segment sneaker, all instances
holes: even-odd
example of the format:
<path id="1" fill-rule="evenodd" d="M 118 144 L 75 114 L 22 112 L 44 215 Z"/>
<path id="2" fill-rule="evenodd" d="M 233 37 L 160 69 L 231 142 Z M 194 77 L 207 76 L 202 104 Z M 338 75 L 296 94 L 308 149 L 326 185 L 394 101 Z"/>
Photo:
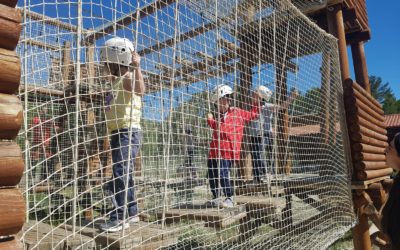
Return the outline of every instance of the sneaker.
<path id="1" fill-rule="evenodd" d="M 212 199 L 208 201 L 205 203 L 206 207 L 218 207 L 221 202 L 220 201 L 218 198 L 214 198 L 216 199 Z"/>
<path id="2" fill-rule="evenodd" d="M 138 215 L 134 215 L 134 216 L 129 217 L 128 222 L 129 220 L 129 224 L 134 224 L 139 223 L 140 219 Z"/>
<path id="3" fill-rule="evenodd" d="M 234 207 L 233 199 L 231 198 L 226 198 L 221 204 L 220 202 L 220 207 L 225 208 L 230 208 Z"/>
<path id="4" fill-rule="evenodd" d="M 130 224 L 124 221 L 118 220 L 110 220 L 100 225 L 100 229 L 106 232 L 117 232 L 123 229 L 128 229 Z"/>

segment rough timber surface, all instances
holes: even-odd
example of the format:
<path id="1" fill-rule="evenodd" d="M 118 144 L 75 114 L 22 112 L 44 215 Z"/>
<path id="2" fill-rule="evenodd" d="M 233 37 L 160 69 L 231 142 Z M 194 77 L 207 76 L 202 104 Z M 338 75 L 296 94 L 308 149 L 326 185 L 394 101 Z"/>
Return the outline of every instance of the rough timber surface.
<path id="1" fill-rule="evenodd" d="M 382 176 L 384 177 L 379 177 L 377 178 L 364 181 L 352 181 L 351 186 L 352 189 L 363 189 L 361 190 L 368 189 L 368 185 L 375 183 L 388 179 L 390 179 L 390 176 Z"/>
<path id="2" fill-rule="evenodd" d="M 208 207 L 203 203 L 197 202 L 192 204 L 183 204 L 177 207 L 169 209 L 165 212 L 166 223 L 170 224 L 171 223 L 178 222 L 181 220 L 191 220 L 204 221 L 208 227 L 223 228 L 235 223 L 246 216 L 246 210 L 245 206 L 239 205 L 232 208 L 224 208 L 224 209 L 212 207 Z M 162 217 L 162 212 L 159 212 L 157 215 L 160 220 Z"/>
<path id="3" fill-rule="evenodd" d="M 95 244 L 92 238 L 82 235 L 76 235 L 74 238 L 72 231 L 67 229 L 62 226 L 58 227 L 52 227 L 51 225 L 36 221 L 30 221 L 24 225 L 22 233 L 24 234 L 23 241 L 25 249 L 29 250 L 33 249 L 40 250 L 53 250 L 76 249 L 80 249 L 85 250 L 94 249 Z"/>
<path id="4" fill-rule="evenodd" d="M 236 195 L 252 195 L 259 194 L 276 196 L 280 196 L 284 194 L 284 188 L 283 186 L 271 185 L 271 187 L 266 183 L 263 183 L 259 184 L 247 184 L 235 188 Z"/>
<path id="5" fill-rule="evenodd" d="M 110 233 L 102 232 L 99 228 L 101 223 L 105 223 L 103 219 L 83 222 L 78 226 L 77 232 L 82 235 L 92 238 L 95 243 L 103 248 L 107 247 L 107 249 L 130 249 L 139 250 L 155 249 L 176 243 L 178 234 L 176 229 L 168 228 L 162 229 L 161 226 L 154 223 L 146 222 L 141 222 L 130 225 L 129 229 L 125 230 L 123 238 L 122 236 L 122 232 Z M 66 228 L 72 229 L 72 225 L 66 225 Z"/>
<path id="6" fill-rule="evenodd" d="M 271 220 L 280 214 L 282 210 L 285 206 L 285 202 L 282 199 L 265 196 L 238 196 L 234 198 L 236 204 L 245 206 L 246 210 L 250 217 L 257 218 L 265 218 L 266 220 L 270 219 Z"/>

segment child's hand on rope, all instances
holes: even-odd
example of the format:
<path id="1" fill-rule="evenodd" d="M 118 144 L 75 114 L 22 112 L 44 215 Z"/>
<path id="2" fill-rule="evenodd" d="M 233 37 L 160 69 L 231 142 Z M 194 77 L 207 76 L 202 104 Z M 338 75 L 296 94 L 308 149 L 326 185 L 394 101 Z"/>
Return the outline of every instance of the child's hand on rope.
<path id="1" fill-rule="evenodd" d="M 213 116 L 210 112 L 207 117 L 209 119 L 213 119 Z"/>
<path id="2" fill-rule="evenodd" d="M 292 93 L 293 94 L 291 94 L 293 99 L 297 98 L 299 95 L 299 93 L 297 89 L 294 89 Z"/>
<path id="3" fill-rule="evenodd" d="M 132 64 L 134 68 L 136 68 L 140 67 L 140 63 L 141 59 L 140 55 L 136 52 L 132 52 Z"/>

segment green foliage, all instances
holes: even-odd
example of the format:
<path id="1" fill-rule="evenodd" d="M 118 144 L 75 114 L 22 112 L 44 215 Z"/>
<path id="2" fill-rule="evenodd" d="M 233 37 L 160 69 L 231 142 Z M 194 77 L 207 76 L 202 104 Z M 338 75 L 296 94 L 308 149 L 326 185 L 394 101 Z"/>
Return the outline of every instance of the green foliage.
<path id="1" fill-rule="evenodd" d="M 304 94 L 300 94 L 296 100 L 296 102 L 290 106 L 290 110 L 294 109 L 291 111 L 293 115 L 302 115 L 315 113 L 319 113 L 322 111 L 321 98 L 321 89 L 319 88 L 311 88 Z"/>
<path id="2" fill-rule="evenodd" d="M 393 91 L 390 87 L 388 82 L 387 82 L 383 84 L 382 82 L 382 78 L 380 77 L 375 76 L 371 75 L 373 76 L 369 76 L 369 79 L 371 88 L 371 92 L 372 96 L 376 98 L 383 106 L 383 111 L 384 109 L 385 114 L 391 114 L 400 113 L 400 100 L 396 100 L 396 98 L 394 94 L 393 95 Z"/>

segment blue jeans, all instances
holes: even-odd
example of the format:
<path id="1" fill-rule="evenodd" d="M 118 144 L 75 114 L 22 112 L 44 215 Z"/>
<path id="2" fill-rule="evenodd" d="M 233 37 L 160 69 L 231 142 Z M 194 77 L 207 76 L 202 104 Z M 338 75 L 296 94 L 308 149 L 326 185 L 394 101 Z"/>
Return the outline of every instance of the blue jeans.
<path id="1" fill-rule="evenodd" d="M 212 192 L 213 196 L 214 199 L 218 197 L 219 197 L 220 191 L 219 186 L 219 182 L 221 186 L 225 196 L 228 197 L 232 197 L 233 195 L 233 189 L 231 186 L 229 175 L 229 172 L 233 162 L 232 160 L 220 159 L 209 159 L 208 162 L 208 175 L 210 187 Z M 219 168 L 219 178 L 218 175 L 218 166 Z"/>
<path id="2" fill-rule="evenodd" d="M 264 161 L 262 158 L 263 148 L 262 137 L 260 136 L 253 136 L 249 139 L 251 139 L 251 148 L 252 164 L 252 168 L 253 176 L 255 180 L 260 180 L 260 176 L 265 175 L 266 170 Z"/>
<path id="3" fill-rule="evenodd" d="M 258 136 L 251 136 L 251 151 L 252 159 L 253 175 L 256 180 L 259 180 L 261 176 L 266 174 L 266 168 L 270 168 L 270 172 L 273 173 L 272 148 L 272 136 L 270 132 L 265 132 L 264 137 Z M 265 148 L 265 159 L 261 159 Z"/>
<path id="4" fill-rule="evenodd" d="M 112 168 L 113 178 L 109 186 L 113 195 L 112 196 L 112 201 L 115 209 L 111 212 L 110 218 L 111 220 L 122 219 L 124 214 L 124 210 L 126 207 L 125 217 L 129 216 L 130 217 L 137 214 L 137 203 L 135 198 L 134 183 L 133 179 L 134 161 L 139 152 L 141 137 L 141 133 L 139 129 L 132 128 L 132 134 L 130 142 L 129 139 L 128 129 L 122 129 L 112 132 L 110 145 L 111 145 L 113 163 Z M 129 155 L 129 143 L 131 151 L 130 159 L 128 159 Z M 125 203 L 125 195 L 127 199 L 127 203 Z"/>

